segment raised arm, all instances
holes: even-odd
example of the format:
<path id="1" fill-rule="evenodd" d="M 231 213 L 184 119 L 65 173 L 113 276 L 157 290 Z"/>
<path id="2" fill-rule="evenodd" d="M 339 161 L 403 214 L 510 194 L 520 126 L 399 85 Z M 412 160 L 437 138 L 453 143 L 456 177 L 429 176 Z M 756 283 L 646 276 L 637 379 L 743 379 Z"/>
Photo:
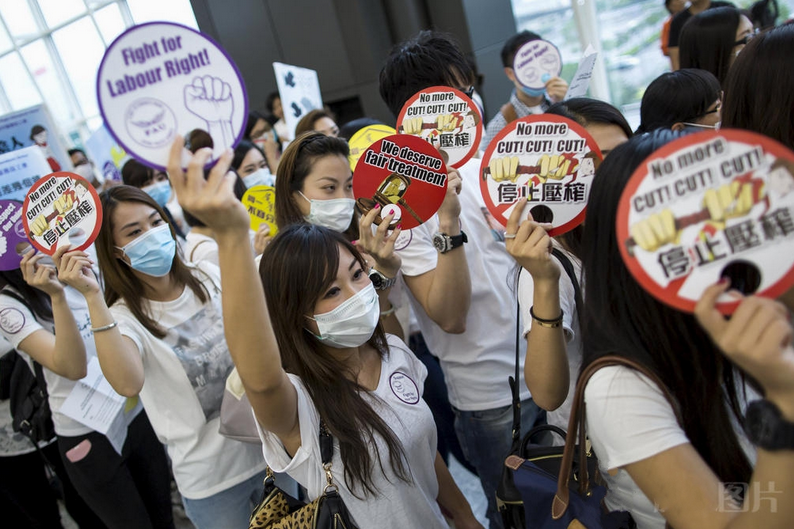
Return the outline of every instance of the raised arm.
<path id="1" fill-rule="evenodd" d="M 235 176 L 229 169 L 233 153 L 229 149 L 222 155 L 205 181 L 203 168 L 211 156 L 211 149 L 201 149 L 193 156 L 186 174 L 181 167 L 182 138 L 178 136 L 172 147 L 168 172 L 181 206 L 212 229 L 218 244 L 221 275 L 223 319 L 227 344 L 249 400 L 262 427 L 278 436 L 290 452 L 300 446 L 300 435 L 297 413 L 297 394 L 281 365 L 280 354 L 270 320 L 260 279 L 256 268 L 248 232 L 249 218 L 245 207 L 235 196 L 233 190 Z"/>
<path id="2" fill-rule="evenodd" d="M 18 347 L 47 369 L 67 379 L 78 380 L 86 375 L 87 366 L 85 345 L 65 296 L 63 285 L 58 281 L 56 268 L 39 262 L 44 255 L 30 251 L 23 256 L 20 266 L 24 280 L 32 287 L 39 289 L 50 296 L 55 327 L 55 334 L 43 329 L 35 331 L 21 341 Z M 68 246 L 59 250 L 54 257 L 56 263 Z"/>
<path id="3" fill-rule="evenodd" d="M 533 314 L 536 318 L 527 337 L 527 347 L 524 369 L 525 382 L 538 406 L 551 412 L 561 406 L 567 397 L 570 376 L 566 342 L 562 321 L 559 284 L 561 272 L 551 255 L 552 242 L 546 230 L 550 226 L 534 222 L 531 218 L 519 224 L 527 202 L 523 199 L 511 213 L 506 229 L 506 249 L 521 266 L 529 272 L 532 278 L 532 299 L 520 299 L 521 304 L 531 304 Z"/>
<path id="4" fill-rule="evenodd" d="M 471 302 L 471 281 L 464 248 L 460 247 L 443 254 L 439 253 L 436 268 L 418 276 L 404 276 L 405 283 L 430 318 L 446 332 L 456 334 L 465 332 L 467 315 Z M 455 169 L 449 173 L 448 186 L 445 198 L 438 212 L 439 222 L 439 232 L 452 236 L 459 235 L 461 230 L 459 219 L 461 208 L 458 196 L 461 190 L 462 182 L 459 174 Z"/>
<path id="5" fill-rule="evenodd" d="M 671 526 L 682 529 L 781 529 L 790 527 L 794 516 L 794 449 L 770 451 L 759 448 L 756 464 L 749 484 L 738 484 L 746 487 L 743 506 L 735 503 L 723 484 L 689 443 L 668 450 L 650 458 L 626 466 L 627 471 L 649 499 L 657 506 Z M 727 283 L 708 288 L 695 309 L 698 320 L 729 359 L 744 369 L 764 387 L 767 399 L 778 407 L 784 420 L 794 423 L 794 351 L 791 347 L 792 332 L 784 307 L 770 299 L 746 298 L 727 322 L 715 306 L 716 300 L 727 288 Z"/>
<path id="6" fill-rule="evenodd" d="M 87 254 L 80 252 L 69 252 L 64 254 L 59 263 L 59 279 L 79 291 L 86 299 L 92 326 L 97 355 L 104 376 L 116 392 L 125 397 L 134 397 L 140 392 L 144 380 L 142 359 L 137 347 L 131 339 L 121 334 L 112 314 L 106 304 L 99 284 L 94 275 Z"/>

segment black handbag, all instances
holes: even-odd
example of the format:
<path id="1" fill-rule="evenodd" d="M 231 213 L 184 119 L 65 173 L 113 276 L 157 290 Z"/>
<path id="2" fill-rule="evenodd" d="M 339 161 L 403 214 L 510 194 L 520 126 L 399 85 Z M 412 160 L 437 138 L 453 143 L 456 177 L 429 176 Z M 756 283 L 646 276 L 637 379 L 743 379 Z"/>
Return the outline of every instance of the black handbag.
<path id="1" fill-rule="evenodd" d="M 555 433 L 565 439 L 566 435 L 562 429 L 548 425 L 536 427 L 521 438 L 521 419 L 519 383 L 520 308 L 517 300 L 516 307 L 515 373 L 509 380 L 512 396 L 513 421 L 511 434 L 512 438 L 510 453 L 506 460 L 496 494 L 497 507 L 502 519 L 505 529 L 522 529 L 526 528 L 524 504 L 519 491 L 516 487 L 514 479 L 515 465 L 515 458 L 522 460 L 535 460 L 540 464 L 542 469 L 557 475 L 562 455 L 562 447 L 531 445 L 531 440 L 541 434 L 548 432 Z M 551 252 L 560 262 L 573 284 L 577 313 L 581 315 L 582 298 L 580 286 L 573 265 L 564 253 L 555 247 Z"/>
<path id="2" fill-rule="evenodd" d="M 272 470 L 268 467 L 264 487 L 263 497 L 252 513 L 249 520 L 249 529 L 359 529 L 353 522 L 333 480 L 333 476 L 331 471 L 333 454 L 333 439 L 321 419 L 319 437 L 322 461 L 327 483 L 320 497 L 309 503 L 305 503 L 292 497 L 277 486 Z"/>

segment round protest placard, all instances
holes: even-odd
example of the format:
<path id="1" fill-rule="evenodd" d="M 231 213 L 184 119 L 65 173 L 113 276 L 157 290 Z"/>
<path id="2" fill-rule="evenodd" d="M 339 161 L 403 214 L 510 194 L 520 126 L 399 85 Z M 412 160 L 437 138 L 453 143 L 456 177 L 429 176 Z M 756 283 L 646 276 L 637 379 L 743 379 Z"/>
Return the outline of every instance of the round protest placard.
<path id="1" fill-rule="evenodd" d="M 535 90 L 543 90 L 549 80 L 560 75 L 563 66 L 561 54 L 555 45 L 545 40 L 534 40 L 526 43 L 520 47 L 515 56 L 513 66 L 514 73 L 519 83 L 528 88 Z"/>
<path id="2" fill-rule="evenodd" d="M 275 219 L 275 187 L 259 185 L 248 189 L 242 197 L 242 202 L 245 205 L 250 217 L 250 228 L 257 232 L 263 222 L 270 228 L 270 236 L 274 236 L 277 232 L 277 227 Z"/>
<path id="3" fill-rule="evenodd" d="M 0 200 L 0 270 L 5 271 L 19 268 L 23 253 L 30 245 L 25 233 L 25 229 L 22 220 L 22 203 L 10 200 Z"/>
<path id="4" fill-rule="evenodd" d="M 176 135 L 204 138 L 202 144 L 208 143 L 206 133 L 210 136 L 213 149 L 212 163 L 228 148 L 236 144 L 242 137 L 248 113 L 248 103 L 244 82 L 235 64 L 222 48 L 208 36 L 181 25 L 165 22 L 153 22 L 132 27 L 123 33 L 107 48 L 97 75 L 97 96 L 102 117 L 111 134 L 126 151 L 144 163 L 161 170 L 166 170 L 170 147 Z M 183 166 L 189 159 L 190 153 L 186 148 L 183 153 Z"/>
<path id="5" fill-rule="evenodd" d="M 538 116 L 528 116 L 512 122 L 501 131 L 489 145 L 485 153 L 480 170 L 480 187 L 486 206 L 493 217 L 504 227 L 517 201 L 528 200 L 530 212 L 536 221 L 552 223 L 551 236 L 559 235 L 573 229 L 583 221 L 590 189 L 595 171 L 602 158 L 601 153 L 593 138 L 578 124 L 560 116 L 546 114 Z"/>
<path id="6" fill-rule="evenodd" d="M 446 164 L 458 169 L 473 156 L 479 147 L 483 129 L 481 116 L 474 102 L 462 92 L 446 86 L 435 86 L 420 91 L 410 98 L 403 107 L 397 120 L 397 131 L 402 134 L 415 135 L 431 143 L 440 151 L 446 155 Z"/>
<path id="7" fill-rule="evenodd" d="M 726 276 L 731 282 L 731 288 L 747 294 L 777 297 L 794 285 L 794 254 L 790 250 L 794 234 L 794 153 L 769 138 L 748 131 L 720 130 L 689 135 L 672 142 L 653 154 L 638 167 L 623 192 L 618 208 L 616 229 L 622 257 L 635 279 L 650 293 L 663 302 L 682 311 L 692 312 L 704 289 Z M 725 314 L 731 313 L 739 302 L 729 291 L 718 300 L 718 308 Z"/>
<path id="8" fill-rule="evenodd" d="M 49 255 L 54 254 L 59 244 L 71 243 L 73 250 L 83 250 L 93 243 L 99 232 L 102 220 L 102 213 L 99 198 L 93 186 L 86 180 L 76 174 L 68 172 L 55 172 L 40 179 L 30 188 L 22 206 L 22 217 L 24 232 L 35 248 Z"/>
<path id="9" fill-rule="evenodd" d="M 353 176 L 353 191 L 359 208 L 364 215 L 379 203 L 381 211 L 375 222 L 380 225 L 381 220 L 391 213 L 395 215 L 390 226 L 401 225 L 403 230 L 411 229 L 429 220 L 437 211 L 444 199 L 447 186 L 447 169 L 440 153 L 426 141 L 410 135 L 395 135 L 379 140 L 369 147 L 360 158 Z"/>
<path id="10" fill-rule="evenodd" d="M 364 151 L 376 141 L 385 137 L 396 134 L 396 129 L 383 124 L 376 124 L 364 127 L 356 132 L 349 140 L 349 144 L 350 152 L 349 159 L 351 170 L 355 171 L 357 163 Z"/>

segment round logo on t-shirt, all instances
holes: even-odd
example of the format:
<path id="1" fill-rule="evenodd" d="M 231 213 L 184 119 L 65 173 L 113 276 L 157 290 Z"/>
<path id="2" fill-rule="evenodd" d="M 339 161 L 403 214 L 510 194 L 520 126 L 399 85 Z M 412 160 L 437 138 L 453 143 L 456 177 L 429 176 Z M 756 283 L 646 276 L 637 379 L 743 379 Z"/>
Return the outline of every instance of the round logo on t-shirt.
<path id="1" fill-rule="evenodd" d="M 12 307 L 8 307 L 0 311 L 0 328 L 9 334 L 17 334 L 24 326 L 25 322 L 25 318 L 22 312 L 17 309 Z"/>
<path id="2" fill-rule="evenodd" d="M 420 396 L 418 388 L 415 382 L 407 375 L 401 372 L 397 371 L 391 375 L 389 380 L 392 391 L 399 400 L 412 405 L 419 402 Z"/>

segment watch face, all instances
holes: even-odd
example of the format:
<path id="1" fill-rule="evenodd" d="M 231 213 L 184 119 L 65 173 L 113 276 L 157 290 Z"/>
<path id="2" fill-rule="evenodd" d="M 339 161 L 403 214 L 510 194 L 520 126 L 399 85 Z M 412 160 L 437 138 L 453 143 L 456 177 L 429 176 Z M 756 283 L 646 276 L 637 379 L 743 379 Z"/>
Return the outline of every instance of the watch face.
<path id="1" fill-rule="evenodd" d="M 440 234 L 436 234 L 433 238 L 433 244 L 437 251 L 444 252 L 446 248 L 446 241 L 444 236 Z"/>
<path id="2" fill-rule="evenodd" d="M 381 286 L 383 281 L 381 276 L 379 274 L 375 273 L 371 273 L 370 276 L 369 276 L 374 287 L 377 289 Z"/>

